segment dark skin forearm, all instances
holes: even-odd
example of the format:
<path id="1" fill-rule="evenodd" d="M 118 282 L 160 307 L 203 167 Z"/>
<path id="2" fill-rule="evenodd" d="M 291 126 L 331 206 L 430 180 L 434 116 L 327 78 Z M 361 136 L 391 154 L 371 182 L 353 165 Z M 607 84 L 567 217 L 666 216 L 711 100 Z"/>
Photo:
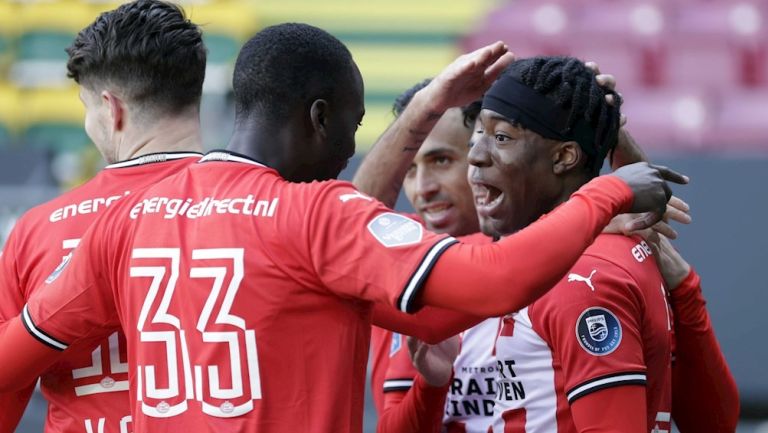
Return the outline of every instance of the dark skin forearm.
<path id="1" fill-rule="evenodd" d="M 430 106 L 427 96 L 423 90 L 417 92 L 402 114 L 392 123 L 377 141 L 359 167 L 353 179 L 353 183 L 360 191 L 378 199 L 389 207 L 393 207 L 400 191 L 407 171 L 420 147 L 445 110 Z"/>
<path id="2" fill-rule="evenodd" d="M 611 167 L 613 171 L 620 167 L 637 162 L 650 162 L 647 156 L 625 127 L 620 127 L 618 135 L 618 142 L 611 159 Z"/>

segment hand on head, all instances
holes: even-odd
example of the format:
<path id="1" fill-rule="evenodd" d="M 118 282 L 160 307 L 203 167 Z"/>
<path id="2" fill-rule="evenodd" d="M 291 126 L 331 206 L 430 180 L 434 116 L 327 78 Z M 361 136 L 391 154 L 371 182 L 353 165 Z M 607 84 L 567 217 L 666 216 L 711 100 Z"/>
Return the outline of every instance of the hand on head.
<path id="1" fill-rule="evenodd" d="M 499 41 L 458 57 L 455 61 L 450 64 L 437 75 L 423 91 L 428 93 L 434 111 L 443 112 L 449 108 L 465 105 L 480 98 L 507 66 L 515 60 L 514 55 L 508 51 L 507 45 Z"/>
<path id="2" fill-rule="evenodd" d="M 666 167 L 652 165 L 645 162 L 640 162 L 621 167 L 610 175 L 616 176 L 625 181 L 633 192 L 634 200 L 630 212 L 643 214 L 627 223 L 625 227 L 625 231 L 634 231 L 648 228 L 661 221 L 667 211 L 667 203 L 672 196 L 672 192 L 667 183 L 669 181 L 680 184 L 688 184 L 689 178 Z"/>

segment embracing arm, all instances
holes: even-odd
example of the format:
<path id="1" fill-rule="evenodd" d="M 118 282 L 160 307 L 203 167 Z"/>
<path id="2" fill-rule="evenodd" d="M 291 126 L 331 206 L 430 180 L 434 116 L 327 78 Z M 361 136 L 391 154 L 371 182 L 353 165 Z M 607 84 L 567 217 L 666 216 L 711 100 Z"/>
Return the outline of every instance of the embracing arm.
<path id="1" fill-rule="evenodd" d="M 422 304 L 457 309 L 475 315 L 488 317 L 499 316 L 524 307 L 545 293 L 571 268 L 595 237 L 615 214 L 625 211 L 632 198 L 631 191 L 624 182 L 611 176 L 602 176 L 585 185 L 567 202 L 542 219 L 522 230 L 491 245 L 479 246 L 458 244 L 445 251 L 430 274 L 421 294 Z"/>
<path id="2" fill-rule="evenodd" d="M 413 386 L 408 391 L 392 391 L 385 393 L 384 411 L 379 418 L 376 433 L 436 433 L 440 430 L 445 401 L 449 386 L 449 382 L 439 387 L 429 385 L 421 375 L 416 375 Z"/>
<path id="3" fill-rule="evenodd" d="M 739 399 L 737 387 L 715 336 L 701 288 L 701 279 L 665 236 L 652 233 L 646 238 L 653 249 L 661 273 L 670 292 L 670 301 L 674 319 L 675 345 L 675 360 L 673 364 L 673 397 L 672 416 L 682 433 L 705 431 L 712 432 L 734 432 L 738 423 Z"/>
<path id="4" fill-rule="evenodd" d="M 676 358 L 673 367 L 673 409 L 672 416 L 682 433 L 705 431 L 714 432 L 734 432 L 738 423 L 739 409 L 739 397 L 737 387 L 718 343 L 705 306 L 706 302 L 702 295 L 699 276 L 691 269 L 690 273 L 676 289 L 672 291 L 671 300 L 674 315 L 676 343 Z"/>
<path id="5" fill-rule="evenodd" d="M 20 317 L 16 317 L 0 326 L 0 365 L 4 366 L 0 370 L 0 392 L 11 392 L 26 389 L 30 383 L 34 383 L 42 372 L 58 358 L 61 352 L 45 345 L 33 337 L 25 328 Z"/>
<path id="6" fill-rule="evenodd" d="M 429 344 L 436 344 L 481 322 L 484 318 L 478 317 L 455 311 L 432 307 L 426 307 L 414 314 L 408 314 L 401 312 L 389 305 L 376 303 L 373 310 L 372 321 L 374 325 L 401 334 L 415 337 Z"/>

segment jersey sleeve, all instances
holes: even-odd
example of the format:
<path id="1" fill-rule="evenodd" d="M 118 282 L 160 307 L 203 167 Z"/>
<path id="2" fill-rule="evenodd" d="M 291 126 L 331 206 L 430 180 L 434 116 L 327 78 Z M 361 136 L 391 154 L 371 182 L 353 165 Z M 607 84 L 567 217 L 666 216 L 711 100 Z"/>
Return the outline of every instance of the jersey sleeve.
<path id="1" fill-rule="evenodd" d="M 372 321 L 374 325 L 402 334 L 412 336 L 429 344 L 436 344 L 467 329 L 481 322 L 485 319 L 451 310 L 433 307 L 424 307 L 414 314 L 405 314 L 386 304 L 376 303 L 373 310 Z"/>
<path id="2" fill-rule="evenodd" d="M 19 270 L 17 266 L 18 262 L 19 248 L 21 241 L 21 226 L 17 225 L 12 231 L 8 239 L 0 256 L 0 323 L 6 322 L 20 313 L 25 303 L 23 290 L 21 284 Z"/>
<path id="3" fill-rule="evenodd" d="M 578 432 L 599 433 L 617 432 L 628 433 L 644 433 L 648 432 L 646 416 L 646 393 L 644 387 L 621 387 L 605 389 L 601 392 L 592 393 L 574 402 L 570 409 L 574 423 Z"/>
<path id="4" fill-rule="evenodd" d="M 646 367 L 644 361 L 641 328 L 641 320 L 643 313 L 643 301 L 636 283 L 626 271 L 607 261 L 589 256 L 585 256 L 553 290 L 551 296 L 529 307 L 529 314 L 535 328 L 552 348 L 553 354 L 561 362 L 567 399 L 571 403 L 580 398 L 602 389 L 625 385 L 644 385 L 646 381 Z"/>
<path id="5" fill-rule="evenodd" d="M 418 373 L 411 361 L 407 345 L 405 340 L 407 336 L 394 332 L 391 335 L 388 364 L 384 377 L 383 392 L 386 393 L 397 391 L 407 391 L 413 386 L 414 380 Z"/>
<path id="6" fill-rule="evenodd" d="M 102 217 L 87 231 L 80 244 L 53 272 L 45 281 L 41 287 L 33 293 L 22 311 L 21 319 L 28 332 L 42 343 L 56 350 L 64 350 L 72 343 L 80 339 L 106 335 L 120 326 L 113 293 L 109 282 L 106 258 L 112 250 L 108 248 L 104 240 L 104 233 L 121 232 L 114 227 L 105 223 L 106 218 Z"/>
<path id="7" fill-rule="evenodd" d="M 405 312 L 412 312 L 414 300 L 435 263 L 444 251 L 457 242 L 454 238 L 435 234 L 425 230 L 421 224 L 406 216 L 393 212 L 377 201 L 356 191 L 352 185 L 344 182 L 328 182 L 319 191 L 310 212 L 306 229 L 312 265 L 323 286 L 341 296 L 388 303 Z"/>
<path id="8" fill-rule="evenodd" d="M 393 391 L 385 394 L 384 410 L 378 421 L 376 433 L 438 433 L 441 429 L 444 406 L 450 382 L 443 387 L 432 387 L 420 376 L 416 376 L 412 387 L 406 391 Z"/>
<path id="9" fill-rule="evenodd" d="M 581 187 L 569 200 L 541 219 L 522 230 L 504 238 L 492 245 L 481 246 L 461 244 L 446 251 L 430 274 L 419 300 L 423 304 L 452 309 L 456 309 L 480 316 L 495 317 L 519 310 L 530 304 L 551 289 L 577 261 L 613 216 L 626 210 L 633 200 L 632 190 L 619 178 L 609 175 L 596 178 Z"/>
<path id="10" fill-rule="evenodd" d="M 15 430 L 25 411 L 29 401 L 35 388 L 35 384 L 31 384 L 24 389 L 16 392 L 4 392 L 0 393 L 0 407 L 4 408 L 0 412 L 0 433 L 13 433 Z"/>
<path id="11" fill-rule="evenodd" d="M 733 432 L 738 422 L 739 408 L 739 397 L 735 381 L 720 348 L 712 327 L 701 288 L 701 280 L 697 273 L 692 269 L 688 276 L 676 289 L 671 291 L 671 303 L 673 311 L 676 345 L 675 360 L 673 364 L 673 387 L 672 416 L 682 433 L 703 431 L 720 432 Z"/>

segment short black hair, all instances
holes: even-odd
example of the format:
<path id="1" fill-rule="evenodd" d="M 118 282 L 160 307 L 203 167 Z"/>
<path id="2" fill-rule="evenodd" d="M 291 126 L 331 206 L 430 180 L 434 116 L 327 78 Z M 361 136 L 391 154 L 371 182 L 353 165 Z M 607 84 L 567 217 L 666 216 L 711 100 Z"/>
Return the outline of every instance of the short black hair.
<path id="1" fill-rule="evenodd" d="M 597 83 L 595 73 L 577 58 L 562 56 L 540 56 L 516 60 L 502 74 L 511 76 L 570 112 L 567 127 L 572 127 L 580 118 L 586 120 L 591 127 L 595 129 L 595 139 L 591 153 L 596 156 L 588 156 L 586 167 L 592 176 L 597 176 L 605 158 L 616 146 L 618 138 L 621 98 L 615 91 L 606 89 Z M 605 98 L 608 94 L 613 95 L 615 103 L 611 105 L 607 103 Z"/>
<path id="2" fill-rule="evenodd" d="M 399 117 L 417 92 L 424 88 L 431 82 L 432 78 L 427 78 L 406 90 L 398 96 L 393 104 L 392 111 L 395 117 Z M 482 103 L 482 99 L 479 99 L 461 107 L 464 124 L 467 128 L 472 128 L 481 110 Z"/>
<path id="3" fill-rule="evenodd" d="M 345 89 L 338 83 L 351 81 L 354 64 L 351 53 L 343 43 L 326 31 L 310 25 L 298 23 L 284 23 L 263 29 L 245 43 L 238 56 L 233 76 L 233 86 L 237 122 L 257 110 L 267 121 L 278 121 L 293 109 L 316 99 L 336 100 L 339 89 Z"/>
<path id="4" fill-rule="evenodd" d="M 124 92 L 124 97 L 135 103 L 158 109 L 163 113 L 176 114 L 190 107 L 199 105 L 202 92 L 207 55 L 200 28 L 188 20 L 180 6 L 158 0 L 137 0 L 124 4 L 113 10 L 101 14 L 92 24 L 80 31 L 71 46 L 66 49 L 69 56 L 67 65 L 68 76 L 87 89 L 105 85 L 114 85 Z"/>

